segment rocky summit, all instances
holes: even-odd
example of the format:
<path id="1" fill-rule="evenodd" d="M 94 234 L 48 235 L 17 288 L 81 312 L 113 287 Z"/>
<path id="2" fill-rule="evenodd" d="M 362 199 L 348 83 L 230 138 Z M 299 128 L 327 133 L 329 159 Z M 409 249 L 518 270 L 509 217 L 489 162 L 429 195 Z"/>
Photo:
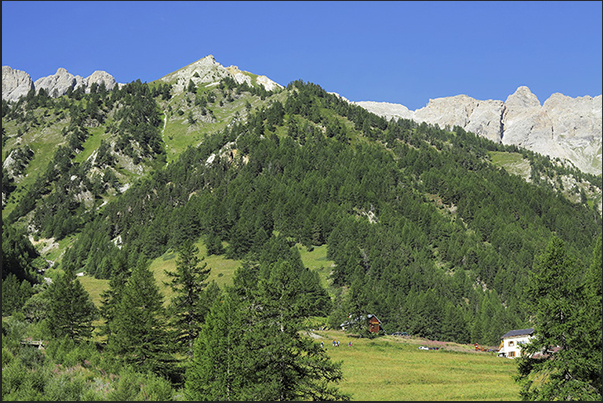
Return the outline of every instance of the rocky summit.
<path id="1" fill-rule="evenodd" d="M 504 101 L 494 100 L 477 100 L 466 95 L 431 99 L 426 107 L 412 111 L 403 105 L 380 102 L 364 101 L 355 103 L 374 113 L 387 118 L 402 118 L 452 128 L 458 125 L 465 130 L 504 144 L 520 146 L 550 157 L 569 161 L 582 171 L 594 174 L 602 174 L 602 95 L 572 98 L 559 93 L 554 94 L 542 104 L 527 86 L 521 86 Z"/>
<path id="2" fill-rule="evenodd" d="M 282 88 L 282 86 L 265 76 L 257 76 L 248 72 L 242 71 L 236 66 L 225 67 L 216 61 L 213 55 L 209 55 L 205 57 L 163 77 L 159 80 L 173 84 L 173 90 L 175 94 L 184 92 L 191 80 L 195 85 L 204 84 L 219 84 L 220 80 L 226 77 L 230 77 L 240 84 L 244 82 L 251 86 L 254 84 L 262 84 L 268 92 L 278 88 Z"/>

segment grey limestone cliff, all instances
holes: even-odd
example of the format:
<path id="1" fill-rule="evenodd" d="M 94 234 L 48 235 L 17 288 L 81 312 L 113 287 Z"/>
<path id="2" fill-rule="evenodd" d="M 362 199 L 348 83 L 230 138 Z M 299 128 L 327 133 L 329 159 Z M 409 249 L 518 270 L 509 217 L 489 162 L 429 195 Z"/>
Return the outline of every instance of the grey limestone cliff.
<path id="1" fill-rule="evenodd" d="M 78 75 L 74 76 L 65 69 L 60 67 L 55 74 L 50 76 L 40 78 L 33 83 L 37 92 L 43 87 L 48 93 L 48 94 L 54 97 L 60 96 L 66 94 L 69 88 L 74 89 L 82 85 L 87 93 L 90 87 L 93 83 L 99 84 L 103 81 L 108 91 L 114 88 L 116 84 L 115 79 L 109 74 L 103 71 L 96 71 L 89 76 L 85 78 Z"/>
<path id="2" fill-rule="evenodd" d="M 2 99 L 9 101 L 16 101 L 21 97 L 26 95 L 34 86 L 32 79 L 26 72 L 19 70 L 13 69 L 9 66 L 2 66 Z"/>
<path id="3" fill-rule="evenodd" d="M 102 71 L 95 71 L 89 76 L 84 78 L 78 75 L 73 75 L 63 68 L 59 68 L 55 74 L 40 78 L 33 83 L 30 75 L 22 71 L 13 69 L 9 66 L 2 66 L 2 99 L 9 101 L 16 101 L 21 97 L 26 95 L 32 89 L 38 91 L 43 88 L 51 97 L 57 97 L 65 94 L 69 88 L 74 89 L 82 85 L 86 92 L 90 92 L 90 88 L 93 83 L 99 85 L 103 82 L 108 90 L 113 89 L 117 84 L 115 79 L 109 73 Z"/>
<path id="4" fill-rule="evenodd" d="M 527 86 L 521 86 L 503 102 L 498 100 L 479 100 L 463 95 L 433 99 L 423 108 L 413 111 L 402 105 L 374 102 L 355 102 L 359 105 L 372 112 L 387 118 L 402 118 L 451 128 L 457 126 L 497 142 L 520 146 L 550 157 L 568 160 L 584 172 L 598 174 L 602 173 L 602 95 L 572 98 L 556 92 L 542 104 Z"/>

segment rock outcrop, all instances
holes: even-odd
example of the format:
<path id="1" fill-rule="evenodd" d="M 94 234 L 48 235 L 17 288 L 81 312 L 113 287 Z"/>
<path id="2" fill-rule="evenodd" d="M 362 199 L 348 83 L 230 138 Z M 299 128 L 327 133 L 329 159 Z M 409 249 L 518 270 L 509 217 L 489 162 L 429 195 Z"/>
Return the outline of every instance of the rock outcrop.
<path id="1" fill-rule="evenodd" d="M 28 73 L 20 70 L 13 69 L 9 66 L 2 66 L 2 99 L 9 101 L 16 101 L 21 97 L 26 95 L 32 89 L 34 89 L 34 85 L 32 80 Z"/>
<path id="2" fill-rule="evenodd" d="M 504 101 L 492 100 L 479 100 L 463 95 L 430 100 L 426 107 L 413 111 L 402 105 L 376 102 L 354 102 L 370 111 L 386 118 L 402 118 L 451 128 L 457 126 L 497 142 L 520 146 L 550 157 L 568 160 L 581 170 L 589 173 L 598 174 L 602 173 L 602 96 L 588 96 L 573 98 L 558 93 L 554 94 L 541 105 L 537 97 L 525 86 L 521 86 Z"/>
<path id="3" fill-rule="evenodd" d="M 230 77 L 240 84 L 244 82 L 251 86 L 253 85 L 253 77 L 255 77 L 255 82 L 264 86 L 269 91 L 283 87 L 265 76 L 257 76 L 241 70 L 236 66 L 225 67 L 216 61 L 213 55 L 209 55 L 159 79 L 165 82 L 172 83 L 174 93 L 182 93 L 186 90 L 190 80 L 196 85 L 202 84 L 205 85 L 218 84 L 224 77 Z"/>
<path id="4" fill-rule="evenodd" d="M 65 69 L 60 67 L 55 74 L 50 76 L 40 78 L 34 82 L 34 86 L 37 92 L 38 91 L 43 88 L 47 91 L 50 96 L 57 97 L 66 94 L 69 88 L 74 89 L 78 87 L 83 86 L 86 92 L 89 92 L 90 86 L 94 83 L 99 84 L 103 81 L 107 89 L 110 90 L 114 88 L 116 84 L 115 79 L 109 74 L 103 71 L 96 71 L 89 76 L 85 78 L 78 75 L 74 76 Z"/>
<path id="5" fill-rule="evenodd" d="M 98 86 L 103 82 L 108 90 L 113 89 L 117 84 L 113 76 L 103 71 L 95 71 L 89 76 L 85 78 L 78 75 L 73 75 L 63 68 L 59 68 L 55 74 L 50 76 L 40 78 L 33 83 L 30 75 L 22 71 L 13 69 L 9 66 L 2 66 L 2 99 L 9 101 L 16 101 L 21 97 L 26 95 L 32 89 L 38 91 L 42 88 L 46 90 L 51 97 L 57 97 L 66 94 L 69 88 L 74 89 L 82 85 L 87 93 L 90 91 L 90 86 L 95 82 Z"/>

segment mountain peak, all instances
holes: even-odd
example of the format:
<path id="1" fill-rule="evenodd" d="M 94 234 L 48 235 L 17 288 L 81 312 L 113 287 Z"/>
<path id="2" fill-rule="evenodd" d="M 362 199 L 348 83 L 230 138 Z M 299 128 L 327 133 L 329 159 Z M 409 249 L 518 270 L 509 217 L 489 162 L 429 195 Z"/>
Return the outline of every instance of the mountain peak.
<path id="1" fill-rule="evenodd" d="M 230 77 L 239 83 L 246 82 L 250 85 L 254 85 L 251 77 L 256 75 L 241 70 L 236 66 L 225 67 L 216 61 L 213 55 L 210 54 L 178 70 L 164 76 L 159 80 L 174 84 L 173 89 L 176 94 L 185 91 L 191 79 L 195 85 L 203 84 L 208 85 L 218 84 L 224 77 Z M 259 75 L 255 79 L 255 84 L 262 84 L 268 91 L 281 86 L 264 76 Z"/>
<path id="2" fill-rule="evenodd" d="M 191 65 L 202 66 L 220 65 L 216 61 L 214 56 L 210 54 L 192 63 Z"/>
<path id="3" fill-rule="evenodd" d="M 505 102 L 497 100 L 479 101 L 465 95 L 431 99 L 426 107 L 411 112 L 402 105 L 391 104 L 380 102 L 354 102 L 370 111 L 388 118 L 403 118 L 452 128 L 456 125 L 494 141 L 518 145 L 551 157 L 568 160 L 582 171 L 597 175 L 601 173 L 601 138 L 602 134 L 601 115 L 602 95 L 573 98 L 556 92 L 542 104 L 527 86 L 520 86 Z"/>
<path id="4" fill-rule="evenodd" d="M 540 102 L 536 96 L 531 91 L 527 86 L 520 86 L 514 93 L 508 96 L 505 102 L 506 106 L 527 108 L 532 107 L 541 106 Z"/>

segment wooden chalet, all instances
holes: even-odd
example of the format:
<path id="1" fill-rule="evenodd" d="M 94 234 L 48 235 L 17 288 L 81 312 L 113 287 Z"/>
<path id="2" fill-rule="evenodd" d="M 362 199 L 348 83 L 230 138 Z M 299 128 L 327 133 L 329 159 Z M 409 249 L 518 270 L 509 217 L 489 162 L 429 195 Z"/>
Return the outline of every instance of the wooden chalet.
<path id="1" fill-rule="evenodd" d="M 367 314 L 368 321 L 367 319 L 368 324 L 369 332 L 376 333 L 377 333 L 381 330 L 383 330 L 381 326 L 381 322 L 375 315 L 369 314 L 368 316 Z"/>
<path id="2" fill-rule="evenodd" d="M 360 321 L 365 322 L 368 328 L 367 330 L 372 333 L 378 333 L 383 330 L 381 324 L 382 322 L 373 314 L 368 314 L 365 316 L 358 317 L 353 320 L 349 315 L 349 320 L 344 322 L 340 326 L 343 331 L 348 327 L 354 325 Z"/>

